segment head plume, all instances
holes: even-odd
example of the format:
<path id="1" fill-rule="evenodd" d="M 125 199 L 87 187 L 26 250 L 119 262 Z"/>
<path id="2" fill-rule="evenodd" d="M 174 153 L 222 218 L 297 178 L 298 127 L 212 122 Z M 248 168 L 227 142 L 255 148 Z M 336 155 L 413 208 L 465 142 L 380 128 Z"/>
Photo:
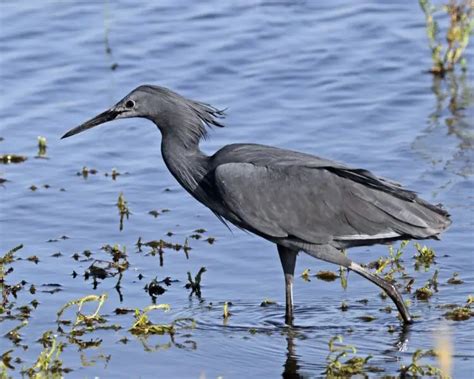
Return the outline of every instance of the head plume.
<path id="1" fill-rule="evenodd" d="M 219 120 L 225 117 L 224 111 L 216 108 L 208 104 L 188 99 L 166 88 L 157 86 L 148 85 L 144 85 L 137 88 L 134 92 L 142 92 L 155 95 L 160 100 L 157 104 L 157 109 L 151 111 L 151 117 L 161 130 L 163 134 L 173 134 L 179 137 L 185 144 L 196 143 L 202 138 L 206 138 L 208 134 L 207 128 L 212 126 L 225 127 Z"/>

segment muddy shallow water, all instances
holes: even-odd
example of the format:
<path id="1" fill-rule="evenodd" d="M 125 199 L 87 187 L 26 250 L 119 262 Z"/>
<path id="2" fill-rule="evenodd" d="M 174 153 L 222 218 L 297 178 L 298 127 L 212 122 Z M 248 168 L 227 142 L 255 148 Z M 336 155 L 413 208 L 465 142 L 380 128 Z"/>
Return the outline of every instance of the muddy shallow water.
<path id="1" fill-rule="evenodd" d="M 422 14 L 416 1 L 401 4 L 337 2 L 323 5 L 318 2 L 250 1 L 206 3 L 163 1 L 139 5 L 132 2 L 2 2 L 0 8 L 0 62 L 1 96 L 0 153 L 27 156 L 25 163 L 0 164 L 0 178 L 8 180 L 0 186 L 0 254 L 23 243 L 5 283 L 27 282 L 11 301 L 17 307 L 38 300 L 16 346 L 10 339 L 2 338 L 1 352 L 13 349 L 12 358 L 22 358 L 8 374 L 19 377 L 21 369 L 33 365 L 43 347 L 36 341 L 49 329 L 68 342 L 57 330 L 56 312 L 69 301 L 91 294 L 109 294 L 100 313 L 121 329 L 94 330 L 82 339 L 102 341 L 95 347 L 83 348 L 69 341 L 61 355 L 64 367 L 71 368 L 70 377 L 118 377 L 237 378 L 252 372 L 257 377 L 323 377 L 330 338 L 339 334 L 363 356 L 372 355 L 370 363 L 395 376 L 402 364 L 409 364 L 416 349 L 434 349 L 440 329 L 446 330 L 453 344 L 452 373 L 455 378 L 469 378 L 473 370 L 473 321 L 445 321 L 446 304 L 464 305 L 474 283 L 473 247 L 473 80 L 472 73 L 457 73 L 439 81 L 425 72 L 431 63 Z M 427 269 L 414 270 L 415 245 L 409 244 L 402 259 L 414 281 L 413 288 L 421 288 L 438 269 L 438 290 L 427 302 L 405 293 L 418 322 L 404 331 L 394 313 L 382 311 L 392 303 L 380 297 L 378 287 L 351 273 L 345 290 L 339 281 L 303 280 L 299 275 L 308 267 L 311 274 L 339 268 L 300 255 L 295 286 L 295 329 L 284 327 L 284 284 L 275 246 L 236 229 L 229 231 L 209 211 L 189 196 L 172 178 L 161 159 L 159 131 L 148 121 L 134 119 L 114 122 L 67 140 L 58 140 L 64 132 L 111 106 L 137 85 L 144 83 L 164 85 L 190 97 L 227 109 L 226 128 L 214 130 L 202 148 L 209 153 L 231 142 L 257 142 L 300 150 L 366 168 L 402 183 L 433 203 L 443 203 L 452 215 L 453 224 L 440 241 L 425 241 L 436 253 L 436 262 Z M 170 305 L 170 311 L 149 314 L 156 323 L 168 323 L 178 318 L 193 318 L 194 328 L 180 327 L 172 340 L 169 335 L 136 338 L 130 331 L 134 314 L 115 315 L 116 308 L 142 309 L 154 302 L 144 287 L 156 277 L 158 282 L 168 277 L 172 280 L 155 302 Z M 116 290 L 118 275 L 95 280 L 86 277 L 94 260 L 112 260 L 102 245 L 125 245 L 128 265 Z M 146 246 L 139 253 L 136 243 L 140 236 L 142 241 L 162 240 L 191 247 L 187 253 L 166 247 L 162 256 Z M 387 246 L 353 249 L 348 253 L 355 261 L 366 263 L 388 254 Z M 202 266 L 208 270 L 202 275 L 201 300 L 185 288 L 188 271 L 194 276 Z M 122 192 L 131 213 L 120 231 L 117 199 Z M 0 314 L 2 336 L 21 322 Z M 47 137 L 46 156 L 38 158 L 38 136 Z M 231 302 L 231 317 L 222 318 L 224 302 Z M 446 283 L 457 271 L 463 284 Z M 427 357 L 423 362 L 438 365 L 437 359 Z M 262 308 L 264 298 L 277 302 Z M 340 308 L 344 300 L 349 308 L 343 313 Z M 38 264 L 25 259 L 38 256 Z M 85 178 L 83 166 L 91 170 Z"/>

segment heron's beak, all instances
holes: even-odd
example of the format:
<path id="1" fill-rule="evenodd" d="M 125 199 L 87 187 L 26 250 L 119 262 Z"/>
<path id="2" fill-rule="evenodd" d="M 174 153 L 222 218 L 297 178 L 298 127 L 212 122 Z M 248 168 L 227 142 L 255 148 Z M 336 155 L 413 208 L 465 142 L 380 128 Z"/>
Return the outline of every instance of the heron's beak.
<path id="1" fill-rule="evenodd" d="M 70 130 L 60 138 L 63 139 L 69 137 L 82 132 L 86 130 L 90 129 L 98 125 L 114 120 L 121 112 L 114 107 L 102 113 L 82 124 Z"/>

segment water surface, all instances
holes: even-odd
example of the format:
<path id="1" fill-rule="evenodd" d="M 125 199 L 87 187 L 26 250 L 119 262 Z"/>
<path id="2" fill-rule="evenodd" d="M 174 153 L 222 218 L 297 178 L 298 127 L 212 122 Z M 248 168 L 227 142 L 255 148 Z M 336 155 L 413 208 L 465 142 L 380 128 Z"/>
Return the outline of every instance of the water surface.
<path id="1" fill-rule="evenodd" d="M 26 289 L 18 293 L 18 307 L 36 299 L 40 302 L 22 333 L 26 351 L 4 338 L 0 347 L 23 360 L 11 374 L 18 377 L 20 368 L 32 365 L 43 346 L 35 341 L 47 330 L 56 330 L 56 312 L 66 302 L 86 295 L 109 293 L 102 313 L 123 329 L 96 331 L 87 338 L 103 340 L 98 348 L 82 350 L 70 343 L 61 356 L 72 377 L 117 377 L 238 378 L 250 373 L 257 377 L 322 377 L 326 365 L 327 341 L 339 333 L 363 355 L 373 355 L 371 363 L 394 376 L 402 364 L 408 364 L 414 351 L 435 347 L 434 336 L 444 324 L 442 304 L 464 304 L 474 282 L 473 247 L 473 127 L 472 72 L 437 80 L 425 71 L 431 65 L 423 18 L 416 2 L 374 2 L 244 1 L 200 3 L 180 1 L 136 2 L 2 2 L 0 11 L 0 60 L 1 98 L 0 153 L 27 155 L 27 162 L 0 166 L 0 177 L 7 179 L 0 189 L 0 251 L 4 253 L 21 242 L 25 247 L 16 254 L 23 259 L 36 254 L 40 262 L 16 261 L 6 282 L 27 281 Z M 146 120 L 121 120 L 61 142 L 58 138 L 66 131 L 112 105 L 140 83 L 161 84 L 189 97 L 227 109 L 226 127 L 213 132 L 202 148 L 209 153 L 232 142 L 257 142 L 308 152 L 362 167 L 401 182 L 427 200 L 446 205 L 454 222 L 441 241 L 426 242 L 437 252 L 436 267 L 415 273 L 415 288 L 421 287 L 439 269 L 439 290 L 428 303 L 405 294 L 420 321 L 404 332 L 394 314 L 379 311 L 391 303 L 379 297 L 379 289 L 351 273 L 346 291 L 338 281 L 329 283 L 313 278 L 307 283 L 298 276 L 305 270 L 335 270 L 339 268 L 301 255 L 298 261 L 295 289 L 296 328 L 289 331 L 283 324 L 285 285 L 274 245 L 233 228 L 231 233 L 206 209 L 181 189 L 166 169 L 160 154 L 160 136 L 155 126 Z M 178 317 L 194 317 L 196 328 L 179 332 L 171 344 L 168 335 L 139 340 L 128 331 L 134 316 L 112 313 L 117 307 L 142 309 L 153 302 L 143 287 L 155 277 L 177 279 L 156 302 L 170 304 L 171 312 L 152 314 L 155 322 L 169 322 Z M 102 280 L 96 285 L 82 276 L 94 260 L 111 258 L 100 248 L 106 244 L 126 245 L 130 266 L 121 279 L 121 293 L 114 288 L 118 277 Z M 454 346 L 453 377 L 470 377 L 473 365 L 473 320 L 447 323 Z M 135 244 L 139 237 L 144 241 L 163 239 L 192 246 L 188 259 L 183 251 L 166 250 L 161 267 L 159 257 L 138 252 Z M 350 257 L 364 264 L 388 253 L 385 245 L 350 250 Z M 189 270 L 194 275 L 204 265 L 208 270 L 203 276 L 201 301 L 184 288 Z M 122 191 L 132 212 L 121 232 L 116 204 Z M 37 136 L 46 136 L 48 143 L 46 159 L 37 159 Z M 403 258 L 412 275 L 414 247 L 410 244 Z M 19 323 L 15 320 L 1 319 L 2 335 Z M 225 301 L 232 302 L 230 318 L 224 322 L 221 310 Z M 465 284 L 454 286 L 445 282 L 457 271 Z M 84 166 L 97 170 L 97 174 L 77 175 Z M 207 229 L 200 240 L 189 238 L 199 228 Z M 459 105 L 455 112 L 447 106 L 454 96 Z M 277 305 L 260 307 L 265 298 L 273 299 Z M 339 310 L 342 300 L 350 304 L 347 313 Z M 170 209 L 155 218 L 148 211 Z M 360 316 L 376 316 L 373 322 L 362 322 Z M 114 167 L 121 175 L 114 180 L 109 175 Z M 50 284 L 61 284 L 60 291 L 52 293 Z M 31 283 L 38 287 L 35 295 L 27 291 Z M 83 255 L 83 250 L 91 250 L 92 259 Z M 212 245 L 204 240 L 210 236 L 216 239 Z"/>

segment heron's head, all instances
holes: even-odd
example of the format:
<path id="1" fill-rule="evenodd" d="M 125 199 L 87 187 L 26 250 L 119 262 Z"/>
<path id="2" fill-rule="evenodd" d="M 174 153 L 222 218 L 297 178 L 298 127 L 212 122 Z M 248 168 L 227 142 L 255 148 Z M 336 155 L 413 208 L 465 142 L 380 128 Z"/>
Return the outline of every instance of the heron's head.
<path id="1" fill-rule="evenodd" d="M 62 138 L 66 138 L 99 125 L 113 120 L 136 117 L 146 118 L 152 121 L 156 124 L 163 134 L 174 134 L 185 141 L 198 140 L 206 135 L 206 130 L 205 126 L 224 126 L 217 120 L 225 114 L 221 111 L 209 105 L 187 99 L 172 91 L 163 87 L 148 85 L 143 85 L 136 88 L 111 108 L 103 112 L 91 119 L 67 132 Z"/>

